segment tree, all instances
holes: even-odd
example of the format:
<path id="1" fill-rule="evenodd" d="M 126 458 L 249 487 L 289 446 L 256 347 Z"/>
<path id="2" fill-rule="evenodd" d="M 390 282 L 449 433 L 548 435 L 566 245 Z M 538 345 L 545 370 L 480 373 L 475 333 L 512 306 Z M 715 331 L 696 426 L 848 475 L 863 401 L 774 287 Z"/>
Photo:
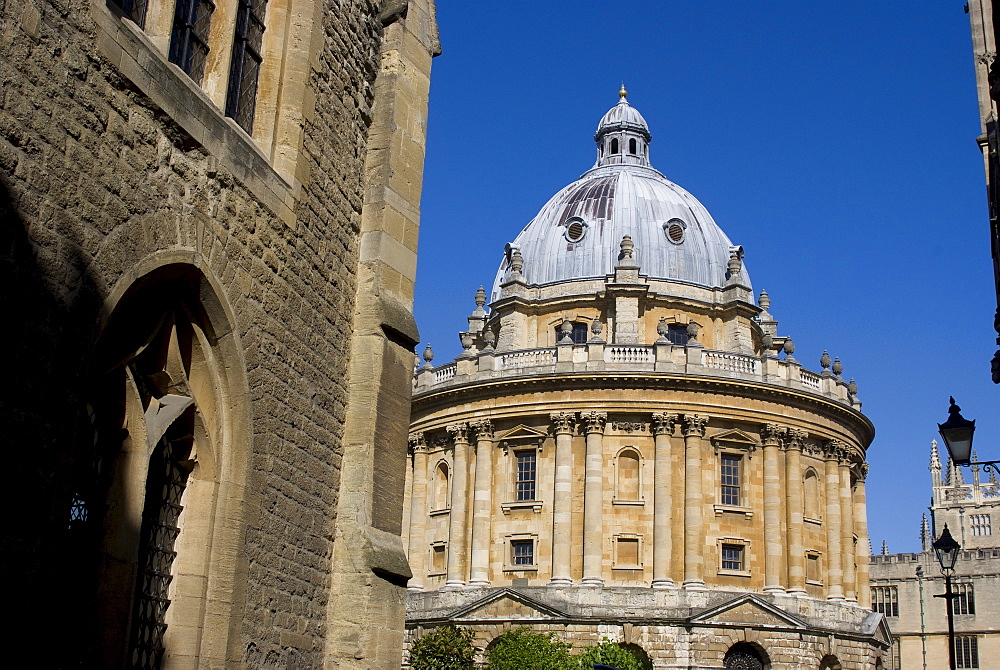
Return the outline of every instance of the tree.
<path id="1" fill-rule="evenodd" d="M 514 628 L 505 632 L 496 639 L 487 653 L 488 663 L 487 670 L 575 670 L 579 667 L 575 658 L 570 655 L 570 645 L 560 641 L 551 633 L 539 633 L 526 628 Z"/>
<path id="2" fill-rule="evenodd" d="M 579 658 L 580 670 L 591 670 L 594 664 L 602 664 L 616 667 L 622 670 L 644 670 L 643 663 L 629 650 L 616 643 L 604 638 L 600 644 L 587 648 Z"/>
<path id="3" fill-rule="evenodd" d="M 473 631 L 448 624 L 434 630 L 418 639 L 413 643 L 410 654 L 410 665 L 413 670 L 473 670 L 474 664 Z"/>

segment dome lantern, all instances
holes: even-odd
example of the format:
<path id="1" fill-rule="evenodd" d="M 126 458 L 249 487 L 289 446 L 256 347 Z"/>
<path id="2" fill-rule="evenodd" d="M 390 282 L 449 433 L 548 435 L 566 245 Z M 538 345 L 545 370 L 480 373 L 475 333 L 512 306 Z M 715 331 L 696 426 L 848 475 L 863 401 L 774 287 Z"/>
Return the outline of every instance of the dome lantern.
<path id="1" fill-rule="evenodd" d="M 648 145 L 651 139 L 647 123 L 640 113 L 628 103 L 626 90 L 623 84 L 619 94 L 619 103 L 608 111 L 600 121 L 594 138 L 597 144 L 597 167 L 620 164 L 637 165 L 649 167 Z"/>

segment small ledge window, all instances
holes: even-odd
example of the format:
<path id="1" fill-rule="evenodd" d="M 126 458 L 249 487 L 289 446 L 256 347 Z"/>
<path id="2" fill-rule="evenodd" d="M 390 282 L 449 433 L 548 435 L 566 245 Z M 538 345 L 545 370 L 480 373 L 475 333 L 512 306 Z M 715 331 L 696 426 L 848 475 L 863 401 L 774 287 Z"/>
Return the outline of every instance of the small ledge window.
<path id="1" fill-rule="evenodd" d="M 642 553 L 641 536 L 632 534 L 621 534 L 614 537 L 614 558 L 613 569 L 634 570 L 642 569 Z"/>
<path id="2" fill-rule="evenodd" d="M 436 576 L 445 574 L 446 570 L 446 562 L 447 546 L 445 542 L 436 542 L 431 544 L 430 549 L 430 559 L 428 576 Z"/>
<path id="3" fill-rule="evenodd" d="M 611 146 L 610 153 L 615 154 L 619 154 L 619 143 L 618 139 L 611 139 Z"/>
<path id="4" fill-rule="evenodd" d="M 572 324 L 573 327 L 570 336 L 573 344 L 581 345 L 587 343 L 589 334 L 589 325 L 585 323 L 577 323 Z M 555 328 L 555 334 L 556 342 L 558 343 L 562 341 L 563 335 L 561 324 Z"/>
<path id="5" fill-rule="evenodd" d="M 689 336 L 686 324 L 673 323 L 668 324 L 666 338 L 673 344 L 682 346 L 687 344 L 689 340 Z"/>
<path id="6" fill-rule="evenodd" d="M 806 583 L 815 586 L 822 586 L 820 559 L 820 552 L 810 551 L 806 553 Z"/>
<path id="7" fill-rule="evenodd" d="M 748 560 L 748 541 L 737 538 L 724 538 L 719 541 L 719 554 L 720 560 L 718 574 L 723 575 L 747 577 L 751 575 Z"/>
<path id="8" fill-rule="evenodd" d="M 533 534 L 516 534 L 506 536 L 508 548 L 504 567 L 504 571 L 537 571 L 537 556 L 538 552 L 537 535 Z"/>
<path id="9" fill-rule="evenodd" d="M 632 155 L 636 155 L 637 151 L 637 144 L 636 139 L 632 138 L 629 141 L 629 153 Z"/>
<path id="10" fill-rule="evenodd" d="M 685 240 L 686 223 L 679 219 L 672 219 L 663 226 L 666 237 L 672 244 L 680 244 Z"/>

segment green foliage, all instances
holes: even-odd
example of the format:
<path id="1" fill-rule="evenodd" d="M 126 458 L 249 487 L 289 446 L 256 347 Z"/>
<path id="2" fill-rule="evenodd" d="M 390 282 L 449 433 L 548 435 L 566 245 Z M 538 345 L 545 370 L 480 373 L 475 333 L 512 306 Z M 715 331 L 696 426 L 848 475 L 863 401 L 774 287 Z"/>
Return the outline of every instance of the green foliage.
<path id="1" fill-rule="evenodd" d="M 472 670 L 474 666 L 473 632 L 469 629 L 461 628 L 448 624 L 428 633 L 414 642 L 410 653 L 410 665 L 413 670 Z"/>
<path id="2" fill-rule="evenodd" d="M 604 638 L 600 644 L 589 647 L 579 658 L 580 670 L 592 670 L 594 664 L 603 664 L 619 668 L 621 670 L 644 670 L 642 661 L 627 649 Z"/>
<path id="3" fill-rule="evenodd" d="M 538 633 L 526 628 L 513 628 L 499 636 L 488 651 L 488 670 L 577 670 L 579 667 L 576 659 L 569 654 L 570 645 L 559 641 L 552 633 Z"/>

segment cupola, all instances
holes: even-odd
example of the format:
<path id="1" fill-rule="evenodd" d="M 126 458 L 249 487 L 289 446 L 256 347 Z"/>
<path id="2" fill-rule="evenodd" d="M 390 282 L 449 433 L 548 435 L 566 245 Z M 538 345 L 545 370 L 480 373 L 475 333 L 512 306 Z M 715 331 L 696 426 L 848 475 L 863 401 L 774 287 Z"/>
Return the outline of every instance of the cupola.
<path id="1" fill-rule="evenodd" d="M 648 146 L 651 138 L 646 121 L 639 112 L 628 103 L 626 90 L 623 84 L 620 90 L 618 104 L 607 112 L 599 123 L 595 137 L 597 145 L 597 160 L 596 167 L 621 164 L 649 166 Z"/>

